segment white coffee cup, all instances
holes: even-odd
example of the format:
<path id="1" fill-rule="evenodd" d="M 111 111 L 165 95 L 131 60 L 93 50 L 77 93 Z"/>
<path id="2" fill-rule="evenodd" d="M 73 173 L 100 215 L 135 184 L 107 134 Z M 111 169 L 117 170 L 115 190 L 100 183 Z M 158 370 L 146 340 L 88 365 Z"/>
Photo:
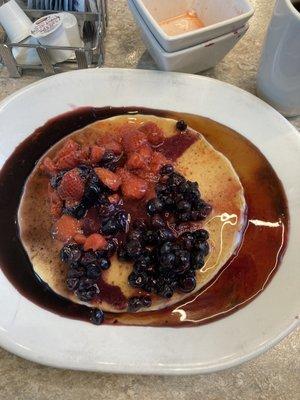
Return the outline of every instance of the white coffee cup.
<path id="1" fill-rule="evenodd" d="M 69 47 L 70 45 L 67 34 L 64 28 L 63 23 L 63 18 L 58 14 L 51 14 L 41 18 L 37 20 L 32 24 L 31 31 L 31 36 L 37 39 L 40 44 L 45 45 L 60 46 L 65 47 L 63 46 Z M 62 62 L 70 58 L 72 54 L 72 50 L 54 50 L 50 49 L 52 50 L 48 50 L 51 60 L 54 63 Z"/>
<path id="2" fill-rule="evenodd" d="M 61 15 L 63 19 L 63 25 L 67 34 L 70 45 L 71 46 L 78 47 L 82 47 L 83 43 L 81 39 L 77 19 L 73 14 L 65 12 L 59 13 L 59 15 Z"/>
<path id="3" fill-rule="evenodd" d="M 0 8 L 0 23 L 3 27 L 8 37 L 11 42 L 17 43 L 27 38 L 30 34 L 30 30 L 32 23 L 28 16 L 24 12 L 21 7 L 17 4 L 15 0 L 11 0 L 3 4 Z"/>
<path id="4" fill-rule="evenodd" d="M 265 100 L 285 116 L 293 116 L 300 115 L 300 14 L 293 5 L 300 0 L 277 0 L 275 5 L 271 22 L 268 29 L 262 54 L 257 79 L 257 92 L 258 96 Z"/>

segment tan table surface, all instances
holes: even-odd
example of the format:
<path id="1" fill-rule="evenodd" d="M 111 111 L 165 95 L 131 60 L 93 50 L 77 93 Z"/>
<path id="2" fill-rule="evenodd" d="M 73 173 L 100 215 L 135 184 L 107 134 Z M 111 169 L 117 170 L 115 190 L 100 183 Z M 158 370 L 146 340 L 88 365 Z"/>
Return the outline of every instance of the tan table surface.
<path id="1" fill-rule="evenodd" d="M 136 376 L 77 372 L 46 367 L 21 359 L 0 349 L 0 400 L 33 400 L 62 399 L 66 400 L 97 399 L 106 399 L 123 400 L 127 399 L 152 400 L 160 399 L 167 400 L 179 399 L 184 400 L 227 400 L 240 399 L 295 400 L 300 399 L 300 330 L 290 335 L 275 347 L 259 357 L 240 366 L 222 372 L 203 375 L 179 377 Z M 250 28 L 246 35 L 221 63 L 202 74 L 228 82 L 251 92 L 255 93 L 255 82 L 259 58 L 265 31 L 271 15 L 274 0 L 250 0 L 257 10 L 250 23 Z M 110 20 L 106 46 L 106 57 L 105 66 L 112 67 L 155 69 L 155 64 L 146 50 L 124 0 L 108 0 Z M 36 72 L 28 73 L 20 79 L 8 79 L 6 71 L 0 67 L 0 100 L 19 89 L 41 78 L 43 74 Z M 290 120 L 300 130 L 300 117 Z M 121 23 L 126 29 L 120 29 Z"/>

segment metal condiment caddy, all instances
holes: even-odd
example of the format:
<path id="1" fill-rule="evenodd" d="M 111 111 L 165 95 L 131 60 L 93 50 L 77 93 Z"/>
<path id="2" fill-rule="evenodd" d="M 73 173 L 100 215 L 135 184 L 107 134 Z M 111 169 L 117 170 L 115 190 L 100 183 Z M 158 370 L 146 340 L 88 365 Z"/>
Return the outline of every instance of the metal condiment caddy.
<path id="1" fill-rule="evenodd" d="M 7 68 L 10 77 L 21 77 L 24 69 L 42 69 L 45 74 L 49 75 L 75 68 L 82 69 L 94 66 L 100 67 L 104 61 L 104 40 L 106 33 L 108 20 L 107 7 L 107 0 L 95 0 L 95 5 L 98 12 L 71 12 L 77 19 L 83 43 L 83 47 L 50 46 L 38 44 L 10 43 L 5 33 L 2 39 L 0 36 L 0 55 L 2 62 Z M 35 48 L 42 64 L 39 65 L 30 65 L 18 64 L 11 50 L 15 47 Z M 52 64 L 48 51 L 52 49 L 55 50 L 72 50 L 74 56 L 62 63 Z M 33 21 L 46 15 L 58 12 L 50 10 L 42 10 L 28 9 L 24 4 L 23 10 L 29 17 Z"/>

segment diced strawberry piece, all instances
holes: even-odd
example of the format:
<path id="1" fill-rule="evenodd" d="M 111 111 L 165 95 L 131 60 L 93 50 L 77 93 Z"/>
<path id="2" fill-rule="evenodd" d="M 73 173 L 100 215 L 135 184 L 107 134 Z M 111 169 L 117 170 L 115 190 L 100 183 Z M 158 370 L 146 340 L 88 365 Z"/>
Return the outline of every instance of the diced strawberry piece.
<path id="1" fill-rule="evenodd" d="M 118 155 L 122 153 L 123 151 L 123 147 L 121 143 L 121 137 L 119 134 L 117 135 L 114 133 L 110 134 L 103 135 L 97 139 L 97 144 L 104 147 L 106 151 L 112 151 L 116 154 Z"/>
<path id="2" fill-rule="evenodd" d="M 143 144 L 138 150 L 138 154 L 142 156 L 148 164 L 152 156 L 153 152 L 153 151 L 149 145 L 147 144 Z"/>
<path id="3" fill-rule="evenodd" d="M 68 201 L 68 200 L 75 201 L 80 201 L 84 193 L 85 185 L 83 179 L 81 178 L 79 170 L 77 168 L 69 171 L 65 173 L 58 188 L 58 193 L 61 199 Z"/>
<path id="4" fill-rule="evenodd" d="M 71 139 L 70 138 L 56 154 L 55 160 L 55 162 L 61 158 L 71 153 L 73 153 L 80 149 L 80 145 L 73 140 Z"/>
<path id="5" fill-rule="evenodd" d="M 90 158 L 91 164 L 94 165 L 98 163 L 102 158 L 105 152 L 105 150 L 104 146 L 99 146 L 95 145 L 91 147 L 91 151 Z"/>
<path id="6" fill-rule="evenodd" d="M 144 158 L 138 153 L 132 153 L 129 157 L 127 162 L 126 165 L 129 169 L 144 169 L 147 165 L 147 164 Z"/>
<path id="7" fill-rule="evenodd" d="M 74 241 L 79 244 L 82 245 L 84 245 L 86 241 L 87 237 L 84 235 L 79 233 L 74 236 Z"/>
<path id="8" fill-rule="evenodd" d="M 58 170 L 69 169 L 75 168 L 80 162 L 78 159 L 77 153 L 75 152 L 71 152 L 61 157 L 57 160 L 55 165 Z"/>
<path id="9" fill-rule="evenodd" d="M 157 152 L 154 152 L 150 163 L 150 167 L 151 171 L 155 174 L 157 174 L 162 166 L 170 163 L 168 159 L 161 153 Z"/>
<path id="10" fill-rule="evenodd" d="M 106 151 L 111 151 L 115 153 L 117 155 L 121 154 L 123 152 L 123 148 L 121 144 L 116 141 L 112 140 L 109 142 L 104 144 Z"/>
<path id="11" fill-rule="evenodd" d="M 80 221 L 68 215 L 62 215 L 56 222 L 54 225 L 52 232 L 53 236 L 57 239 L 63 242 L 66 242 L 74 238 L 77 233 L 80 233 Z"/>
<path id="12" fill-rule="evenodd" d="M 57 172 L 57 171 L 56 167 L 54 163 L 49 157 L 45 157 L 45 158 L 42 162 L 40 166 L 40 169 L 47 174 L 51 176 L 55 175 Z"/>
<path id="13" fill-rule="evenodd" d="M 165 135 L 164 137 L 164 132 L 153 122 L 149 121 L 144 124 L 139 128 L 142 132 L 146 133 L 148 141 L 153 145 L 156 146 L 160 144 L 164 141 Z"/>
<path id="14" fill-rule="evenodd" d="M 61 199 L 56 190 L 50 190 L 49 194 L 50 204 L 50 212 L 53 217 L 58 218 L 61 214 L 63 203 Z"/>
<path id="15" fill-rule="evenodd" d="M 118 175 L 111 171 L 107 169 L 103 168 L 95 168 L 94 170 L 99 178 L 102 182 L 105 185 L 111 189 L 111 190 L 116 191 L 119 187 L 121 183 L 121 181 Z"/>
<path id="16" fill-rule="evenodd" d="M 118 204 L 120 201 L 120 197 L 116 192 L 115 194 L 108 196 L 108 199 L 111 204 Z"/>
<path id="17" fill-rule="evenodd" d="M 144 180 L 129 172 L 124 170 L 120 170 L 119 173 L 121 177 L 122 181 L 121 189 L 124 196 L 128 198 L 135 199 L 141 199 L 145 194 L 147 190 L 148 186 L 147 182 Z"/>
<path id="18" fill-rule="evenodd" d="M 103 249 L 106 247 L 107 243 L 106 239 L 100 234 L 96 233 L 89 235 L 84 244 L 84 250 L 86 251 L 91 250 L 95 251 Z"/>
<path id="19" fill-rule="evenodd" d="M 146 134 L 140 131 L 133 127 L 128 126 L 124 126 L 121 131 L 122 131 L 123 141 L 123 146 L 126 152 L 128 153 L 136 151 L 138 148 L 147 143 L 147 139 Z"/>

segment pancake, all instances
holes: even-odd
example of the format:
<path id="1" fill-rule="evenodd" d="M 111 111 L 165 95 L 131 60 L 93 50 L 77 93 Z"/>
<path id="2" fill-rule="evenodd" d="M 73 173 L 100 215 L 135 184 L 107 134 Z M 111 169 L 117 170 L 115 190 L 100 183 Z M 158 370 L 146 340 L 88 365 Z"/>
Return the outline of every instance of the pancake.
<path id="1" fill-rule="evenodd" d="M 243 188 L 239 178 L 229 160 L 219 152 L 213 148 L 203 136 L 189 128 L 191 132 L 197 133 L 198 139 L 185 150 L 177 159 L 174 164 L 176 170 L 189 180 L 198 182 L 202 198 L 212 206 L 212 212 L 207 219 L 197 224 L 209 232 L 209 239 L 210 251 L 205 260 L 204 266 L 196 272 L 197 285 L 194 291 L 189 293 L 181 293 L 177 292 L 168 300 L 157 295 L 151 294 L 152 304 L 150 308 L 142 308 L 138 311 L 151 311 L 161 309 L 174 304 L 197 292 L 215 276 L 226 262 L 234 253 L 238 247 L 245 221 L 246 206 Z M 62 243 L 51 237 L 52 218 L 50 214 L 47 196 L 49 178 L 42 173 L 39 168 L 44 156 L 38 163 L 26 182 L 18 213 L 18 219 L 21 241 L 31 261 L 34 270 L 38 277 L 50 287 L 56 293 L 76 303 L 100 308 L 104 311 L 115 312 L 127 312 L 126 308 L 120 310 L 106 293 L 105 298 L 101 298 L 101 291 L 98 299 L 88 303 L 81 302 L 74 293 L 67 290 L 66 285 L 67 265 L 61 262 L 59 255 Z M 45 157 L 53 157 L 63 145 L 67 139 L 71 138 L 81 144 L 94 144 L 97 138 L 109 132 L 113 135 L 117 132 L 119 127 L 127 123 L 137 126 L 149 121 L 156 123 L 164 132 L 166 137 L 172 137 L 178 133 L 175 127 L 176 121 L 171 119 L 145 115 L 119 116 L 96 122 L 71 134 L 59 142 L 46 153 Z M 102 273 L 102 285 L 106 291 L 110 290 L 114 295 L 127 299 L 131 297 L 146 294 L 146 292 L 128 286 L 128 276 L 132 270 L 132 264 L 119 260 L 114 255 L 111 260 L 111 267 Z"/>

